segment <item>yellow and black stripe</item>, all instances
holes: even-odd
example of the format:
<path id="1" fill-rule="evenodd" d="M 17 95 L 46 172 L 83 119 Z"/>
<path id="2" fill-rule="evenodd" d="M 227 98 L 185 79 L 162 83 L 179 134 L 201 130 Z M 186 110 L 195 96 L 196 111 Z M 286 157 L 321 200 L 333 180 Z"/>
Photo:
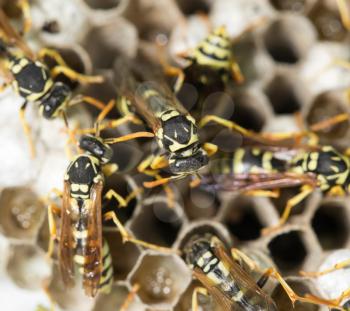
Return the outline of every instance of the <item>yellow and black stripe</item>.
<path id="1" fill-rule="evenodd" d="M 107 295 L 110 291 L 113 283 L 113 278 L 114 272 L 112 259 L 107 241 L 105 240 L 103 241 L 102 258 L 102 264 L 103 266 L 101 276 L 99 283 L 99 291 Z M 77 265 L 79 267 L 79 271 L 82 276 L 84 273 L 84 266 L 86 263 L 87 258 L 77 252 L 77 253 L 74 257 L 74 261 Z M 82 243 L 86 243 L 87 229 L 83 231 L 74 231 L 74 237 L 78 237 L 77 244 L 78 245 Z"/>

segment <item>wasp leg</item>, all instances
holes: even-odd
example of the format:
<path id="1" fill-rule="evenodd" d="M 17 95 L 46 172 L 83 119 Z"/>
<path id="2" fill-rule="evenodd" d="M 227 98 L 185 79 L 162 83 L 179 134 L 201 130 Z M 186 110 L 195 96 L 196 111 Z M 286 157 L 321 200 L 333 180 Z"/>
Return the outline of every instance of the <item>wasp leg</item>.
<path id="1" fill-rule="evenodd" d="M 142 138 L 147 137 L 145 138 L 150 138 L 154 137 L 154 134 L 150 132 L 146 132 L 142 131 L 140 132 L 136 132 L 129 134 L 116 138 L 110 138 L 104 139 L 104 142 L 107 144 L 113 144 L 121 142 L 123 142 L 137 138 Z"/>
<path id="2" fill-rule="evenodd" d="M 119 310 L 120 311 L 126 311 L 131 303 L 134 301 L 136 294 L 139 290 L 140 289 L 140 285 L 136 283 L 132 288 L 128 295 L 127 296 Z"/>
<path id="3" fill-rule="evenodd" d="M 127 203 L 125 199 L 112 189 L 111 189 L 105 194 L 105 198 L 109 200 L 111 200 L 113 198 L 117 200 L 119 204 L 118 207 L 127 207 Z"/>
<path id="4" fill-rule="evenodd" d="M 209 122 L 213 122 L 225 127 L 226 127 L 239 133 L 244 136 L 255 140 L 258 141 L 266 142 L 266 139 L 261 135 L 255 132 L 246 129 L 242 127 L 236 123 L 223 118 L 219 117 L 215 115 L 206 115 L 201 119 L 199 123 L 199 127 L 203 127 L 209 123 Z"/>
<path id="5" fill-rule="evenodd" d="M 350 259 L 346 260 L 345 260 L 336 264 L 332 267 L 328 269 L 322 271 L 316 272 L 308 272 L 302 271 L 298 272 L 303 276 L 308 277 L 318 277 L 335 271 L 350 267 Z"/>
<path id="6" fill-rule="evenodd" d="M 349 8 L 345 0 L 337 0 L 338 7 L 340 15 L 344 28 L 350 31 L 350 15 Z"/>
<path id="7" fill-rule="evenodd" d="M 112 175 L 116 172 L 118 171 L 118 165 L 115 163 L 110 163 L 103 165 L 102 169 L 104 176 L 108 177 Z"/>
<path id="8" fill-rule="evenodd" d="M 102 102 L 95 98 L 89 96 L 81 95 L 79 94 L 70 100 L 69 105 L 70 106 L 72 106 L 81 103 L 85 103 L 90 105 L 100 110 L 102 110 L 104 109 L 106 105 Z"/>
<path id="9" fill-rule="evenodd" d="M 343 308 L 339 307 L 340 302 L 338 303 L 337 301 L 324 299 L 316 296 L 310 295 L 306 295 L 303 297 L 296 294 L 293 290 L 287 283 L 280 274 L 275 268 L 269 268 L 264 272 L 264 276 L 266 277 L 270 277 L 270 276 L 274 278 L 279 282 L 291 301 L 294 307 L 296 301 L 313 304 L 320 305 L 326 305 L 327 307 L 334 308 L 339 308 L 341 311 L 342 309 Z"/>
<path id="10" fill-rule="evenodd" d="M 97 76 L 92 76 L 81 74 L 68 67 L 59 65 L 57 65 L 51 70 L 51 74 L 53 78 L 56 78 L 59 74 L 63 74 L 64 75 L 70 79 L 82 83 L 89 83 L 87 84 L 96 83 L 102 83 L 104 80 L 103 76 L 95 75 Z"/>
<path id="11" fill-rule="evenodd" d="M 261 271 L 260 267 L 257 265 L 255 261 L 238 249 L 236 248 L 232 248 L 231 251 L 231 255 L 233 259 L 237 262 L 241 264 L 243 262 L 247 265 L 251 271 Z"/>
<path id="12" fill-rule="evenodd" d="M 158 156 L 154 157 L 150 165 L 151 169 L 156 170 L 158 170 L 164 168 L 168 166 L 168 160 L 162 155 L 156 155 Z"/>
<path id="13" fill-rule="evenodd" d="M 244 195 L 253 196 L 258 196 L 274 198 L 278 198 L 280 194 L 279 188 L 274 190 L 252 190 L 246 191 L 245 190 Z"/>
<path id="14" fill-rule="evenodd" d="M 52 58 L 59 66 L 68 67 L 69 67 L 62 57 L 59 53 L 59 52 L 53 49 L 47 48 L 43 48 L 38 52 L 37 56 L 40 60 L 44 60 L 46 56 L 47 57 Z"/>
<path id="15" fill-rule="evenodd" d="M 20 120 L 23 130 L 28 142 L 30 149 L 31 157 L 34 158 L 35 158 L 36 154 L 36 151 L 34 143 L 32 139 L 31 133 L 31 129 L 25 118 L 25 110 L 28 102 L 26 100 L 23 105 L 21 107 L 19 112 Z"/>
<path id="16" fill-rule="evenodd" d="M 185 80 L 185 75 L 182 69 L 180 68 L 175 67 L 168 64 L 163 64 L 163 68 L 166 75 L 170 76 L 174 76 L 177 77 L 174 86 L 174 93 L 178 93 L 181 89 Z"/>
<path id="17" fill-rule="evenodd" d="M 50 234 L 50 237 L 48 249 L 46 255 L 48 259 L 52 258 L 52 256 L 54 248 L 54 243 L 56 239 L 57 241 L 58 236 L 57 235 L 57 226 L 54 215 L 61 215 L 61 209 L 54 203 L 50 203 L 48 206 L 48 222 Z"/>
<path id="18" fill-rule="evenodd" d="M 198 294 L 200 294 L 205 296 L 209 296 L 209 294 L 206 288 L 202 287 L 195 287 L 192 294 L 192 311 L 199 311 Z"/>
<path id="19" fill-rule="evenodd" d="M 154 250 L 165 253 L 177 253 L 177 251 L 173 249 L 165 247 L 160 246 L 140 240 L 134 238 L 128 233 L 126 229 L 119 220 L 115 212 L 114 211 L 110 211 L 104 214 L 104 220 L 112 220 L 119 230 L 120 233 L 122 237 L 123 243 L 128 242 L 129 242 Z"/>
<path id="20" fill-rule="evenodd" d="M 245 80 L 240 68 L 238 64 L 234 61 L 232 61 L 231 64 L 230 63 L 232 77 L 235 82 L 239 84 L 242 84 L 244 81 Z"/>
<path id="21" fill-rule="evenodd" d="M 32 24 L 32 20 L 30 12 L 30 6 L 28 0 L 18 0 L 17 5 L 22 12 L 23 18 L 23 28 L 22 33 L 25 34 L 29 32 L 31 28 Z"/>
<path id="22" fill-rule="evenodd" d="M 308 185 L 309 184 L 302 186 L 301 191 L 301 192 L 296 195 L 295 196 L 288 200 L 286 206 L 280 219 L 278 225 L 262 229 L 262 235 L 266 235 L 271 233 L 282 227 L 286 222 L 288 219 L 291 212 L 292 208 L 298 204 L 302 201 L 314 191 L 314 186 Z"/>
<path id="23" fill-rule="evenodd" d="M 213 155 L 217 152 L 218 148 L 217 145 L 210 143 L 204 143 L 202 147 L 203 147 L 203 148 L 207 153 L 209 157 Z"/>
<path id="24" fill-rule="evenodd" d="M 329 301 L 332 301 L 330 302 L 337 306 L 336 309 L 344 311 L 347 311 L 347 309 L 345 309 L 342 307 L 340 307 L 340 305 L 345 299 L 350 297 L 350 289 L 348 289 L 343 292 L 342 293 L 338 298 Z M 304 296 L 307 297 L 307 298 L 316 300 L 321 299 L 319 297 L 309 294 Z M 323 300 L 322 298 L 321 300 Z"/>

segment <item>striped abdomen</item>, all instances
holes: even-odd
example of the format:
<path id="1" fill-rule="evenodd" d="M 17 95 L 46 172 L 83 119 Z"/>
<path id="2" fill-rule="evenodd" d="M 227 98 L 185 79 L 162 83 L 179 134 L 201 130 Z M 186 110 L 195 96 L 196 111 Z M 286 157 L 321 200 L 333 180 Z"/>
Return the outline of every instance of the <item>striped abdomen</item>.
<path id="1" fill-rule="evenodd" d="M 239 148 L 234 152 L 226 156 L 218 158 L 212 161 L 211 168 L 211 172 L 215 174 L 267 174 L 275 172 L 280 172 L 285 170 L 286 164 L 285 162 L 275 157 L 274 156 L 273 152 L 259 149 L 260 148 Z"/>
<path id="2" fill-rule="evenodd" d="M 99 283 L 99 290 L 104 293 L 109 293 L 111 289 L 113 282 L 113 273 L 114 275 L 112 259 L 107 241 L 105 240 L 103 241 L 102 260 L 102 272 L 101 277 Z M 79 269 L 80 274 L 84 275 L 84 265 L 87 258 L 78 250 L 82 249 L 78 246 L 86 242 L 84 237 L 76 239 L 77 244 L 76 255 L 74 256 L 74 260 L 77 265 Z M 77 235 L 75 232 L 75 236 Z"/>
<path id="3" fill-rule="evenodd" d="M 230 40 L 226 31 L 225 27 L 219 27 L 211 34 L 202 41 L 199 44 L 194 51 L 192 57 L 193 61 L 199 65 L 210 67 L 214 69 L 219 71 L 224 70 L 228 72 L 230 67 L 231 61 Z"/>

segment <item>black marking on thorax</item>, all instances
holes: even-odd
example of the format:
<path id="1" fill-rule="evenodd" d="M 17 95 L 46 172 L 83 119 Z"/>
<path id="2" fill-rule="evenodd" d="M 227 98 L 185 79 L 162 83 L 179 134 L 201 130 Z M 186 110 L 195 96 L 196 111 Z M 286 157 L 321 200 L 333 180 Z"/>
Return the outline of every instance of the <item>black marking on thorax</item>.
<path id="1" fill-rule="evenodd" d="M 12 71 L 12 73 L 18 85 L 20 95 L 26 98 L 30 94 L 22 90 L 27 90 L 33 93 L 42 93 L 45 87 L 46 81 L 50 79 L 50 75 L 47 69 L 28 59 L 27 58 L 28 63 L 22 67 L 20 71 L 16 73 Z M 14 61 L 13 66 L 19 65 L 23 58 L 19 58 Z"/>

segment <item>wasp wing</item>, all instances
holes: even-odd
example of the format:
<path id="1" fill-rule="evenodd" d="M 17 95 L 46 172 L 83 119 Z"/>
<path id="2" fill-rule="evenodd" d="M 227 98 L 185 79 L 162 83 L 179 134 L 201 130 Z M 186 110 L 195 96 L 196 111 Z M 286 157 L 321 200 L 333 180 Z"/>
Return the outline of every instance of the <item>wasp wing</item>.
<path id="1" fill-rule="evenodd" d="M 64 184 L 62 205 L 61 218 L 60 238 L 59 245 L 59 262 L 62 278 L 65 284 L 69 286 L 73 286 L 74 282 L 74 263 L 73 259 L 74 253 L 74 242 L 72 228 L 71 215 L 70 208 L 71 210 L 70 197 L 70 186 L 68 181 L 65 181 Z"/>
<path id="2" fill-rule="evenodd" d="M 20 49 L 24 54 L 26 56 L 31 59 L 35 58 L 34 54 L 32 51 L 20 35 L 12 26 L 4 11 L 0 8 L 0 36 L 5 42 L 5 44 L 12 45 L 14 45 Z"/>
<path id="3" fill-rule="evenodd" d="M 256 310 L 275 310 L 275 304 L 272 300 L 256 283 L 252 278 L 238 263 L 233 261 L 227 253 L 225 249 L 221 244 L 215 247 L 214 251 L 217 257 L 221 260 L 223 264 L 228 270 L 235 281 L 244 294 L 245 298 L 248 298 L 248 300 L 242 297 L 242 304 L 246 304 L 247 310 L 254 304 L 255 307 L 259 307 L 261 308 Z"/>
<path id="4" fill-rule="evenodd" d="M 222 308 L 224 310 L 235 310 L 231 299 L 220 290 L 210 279 L 210 278 L 199 269 L 198 268 L 194 268 L 193 273 L 194 277 L 200 281 L 207 289 L 210 294 L 215 300 Z"/>
<path id="5" fill-rule="evenodd" d="M 209 174 L 202 176 L 201 185 L 205 187 L 213 188 L 220 191 L 238 191 L 242 192 L 256 190 L 271 190 L 279 188 L 298 186 L 304 184 L 316 185 L 317 181 L 315 175 L 311 174 L 304 174 L 304 175 L 288 173 L 270 173 L 268 174 Z"/>
<path id="6" fill-rule="evenodd" d="M 102 272 L 102 221 L 101 198 L 103 186 L 103 182 L 101 181 L 92 186 L 90 194 L 90 198 L 88 210 L 87 226 L 88 234 L 84 251 L 85 257 L 83 280 L 83 285 L 85 292 L 88 296 L 95 296 L 98 290 Z"/>

